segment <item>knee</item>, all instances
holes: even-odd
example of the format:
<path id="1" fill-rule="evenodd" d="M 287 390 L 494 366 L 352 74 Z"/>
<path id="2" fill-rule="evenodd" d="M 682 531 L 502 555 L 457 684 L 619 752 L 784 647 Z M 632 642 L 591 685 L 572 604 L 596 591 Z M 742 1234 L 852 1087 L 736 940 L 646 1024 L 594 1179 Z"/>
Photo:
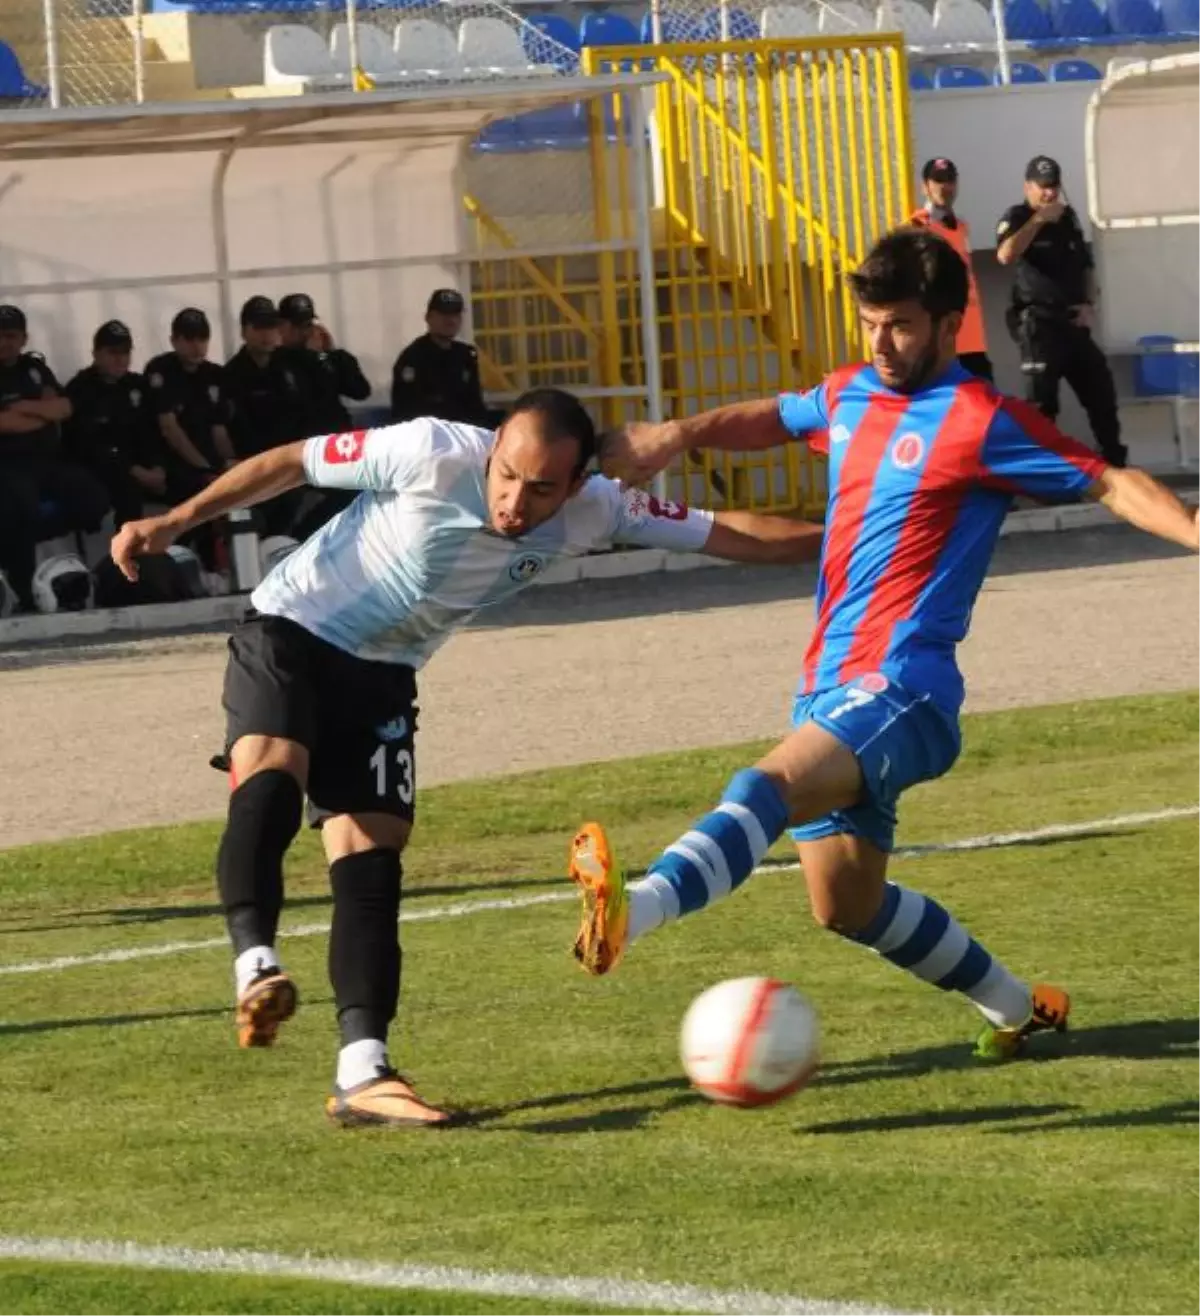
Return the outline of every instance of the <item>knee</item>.
<path id="1" fill-rule="evenodd" d="M 813 919 L 819 927 L 845 937 L 855 937 L 870 925 L 878 914 L 884 900 L 884 881 L 857 876 L 853 879 L 825 883 L 809 881 L 810 907 Z"/>
<path id="2" fill-rule="evenodd" d="M 392 851 L 398 856 L 406 847 L 412 825 L 409 820 L 388 814 L 364 813 L 335 815 L 324 820 L 322 824 L 322 838 L 331 864 L 352 856 L 380 851 Z"/>

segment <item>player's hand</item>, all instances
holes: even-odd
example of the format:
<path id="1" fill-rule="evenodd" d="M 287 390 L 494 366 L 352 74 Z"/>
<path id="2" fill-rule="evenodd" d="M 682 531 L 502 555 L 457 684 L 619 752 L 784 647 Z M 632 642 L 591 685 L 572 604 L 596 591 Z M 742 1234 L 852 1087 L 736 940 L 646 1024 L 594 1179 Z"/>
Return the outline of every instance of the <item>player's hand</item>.
<path id="1" fill-rule="evenodd" d="M 309 331 L 308 346 L 311 350 L 318 352 L 328 352 L 334 349 L 334 341 L 332 335 L 327 327 L 319 321 L 313 321 Z"/>
<path id="2" fill-rule="evenodd" d="M 1050 224 L 1058 222 L 1065 213 L 1066 207 L 1065 203 L 1056 200 L 1040 207 L 1035 212 L 1040 224 Z"/>
<path id="3" fill-rule="evenodd" d="M 677 428 L 669 422 L 663 423 L 633 422 L 603 435 L 600 442 L 600 467 L 605 475 L 629 485 L 643 485 L 667 467 L 680 450 Z"/>
<path id="4" fill-rule="evenodd" d="M 181 529 L 163 517 L 152 517 L 136 521 L 126 522 L 113 538 L 110 551 L 114 563 L 128 580 L 137 581 L 139 574 L 137 558 L 143 555 L 165 552 L 175 541 Z"/>

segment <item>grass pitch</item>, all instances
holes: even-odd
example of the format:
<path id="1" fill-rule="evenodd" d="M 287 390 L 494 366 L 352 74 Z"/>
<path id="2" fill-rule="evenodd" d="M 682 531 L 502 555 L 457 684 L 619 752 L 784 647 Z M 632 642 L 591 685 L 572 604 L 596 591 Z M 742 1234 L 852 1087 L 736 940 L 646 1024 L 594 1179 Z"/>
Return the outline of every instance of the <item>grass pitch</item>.
<path id="1" fill-rule="evenodd" d="M 444 1134 L 333 1131 L 321 1118 L 336 1045 L 321 936 L 281 943 L 304 1004 L 275 1051 L 240 1053 L 233 1044 L 228 953 L 221 949 L 0 979 L 0 1056 L 8 1097 L 0 1117 L 0 1233 L 165 1243 L 761 1289 L 910 1310 L 1164 1312 L 1196 1309 L 1197 827 L 1191 819 L 1009 849 L 933 855 L 897 864 L 896 879 L 936 896 L 1015 971 L 1064 983 L 1076 1001 L 1071 1034 L 1038 1040 L 1031 1061 L 994 1068 L 970 1060 L 973 1010 L 810 924 L 797 872 L 758 875 L 732 900 L 641 942 L 611 980 L 589 981 L 568 960 L 575 909 L 549 904 L 404 926 L 405 986 L 394 1057 L 429 1093 L 480 1111 L 476 1126 Z M 1197 699 L 1168 695 L 968 718 L 965 756 L 950 777 L 906 797 L 901 841 L 923 843 L 1195 803 L 1197 792 Z M 627 864 L 640 867 L 710 804 L 729 775 L 760 749 L 742 746 L 535 774 L 426 791 L 406 869 L 408 909 L 554 890 L 570 830 L 586 815 L 608 822 Z M 219 936 L 210 876 L 217 827 L 202 824 L 0 852 L 0 963 Z M 765 971 L 794 981 L 817 1005 L 825 1032 L 823 1070 L 808 1091 L 769 1110 L 742 1112 L 707 1105 L 680 1078 L 675 1037 L 686 1003 L 715 979 Z M 0 1308 L 11 1311 L 564 1311 L 562 1305 L 238 1279 L 12 1263 L 0 1264 Z M 291 870 L 285 928 L 329 916 L 317 846 L 305 837 Z"/>

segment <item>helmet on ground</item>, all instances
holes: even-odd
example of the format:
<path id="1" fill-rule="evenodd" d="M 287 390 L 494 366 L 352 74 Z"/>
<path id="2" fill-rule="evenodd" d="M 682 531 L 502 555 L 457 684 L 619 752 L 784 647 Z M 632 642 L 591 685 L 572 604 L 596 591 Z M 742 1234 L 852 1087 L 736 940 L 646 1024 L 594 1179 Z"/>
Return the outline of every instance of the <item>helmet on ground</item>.
<path id="1" fill-rule="evenodd" d="M 46 559 L 35 570 L 32 582 L 32 592 L 37 609 L 43 613 L 83 610 L 91 606 L 93 599 L 93 577 L 83 562 L 76 554 L 59 554 Z"/>

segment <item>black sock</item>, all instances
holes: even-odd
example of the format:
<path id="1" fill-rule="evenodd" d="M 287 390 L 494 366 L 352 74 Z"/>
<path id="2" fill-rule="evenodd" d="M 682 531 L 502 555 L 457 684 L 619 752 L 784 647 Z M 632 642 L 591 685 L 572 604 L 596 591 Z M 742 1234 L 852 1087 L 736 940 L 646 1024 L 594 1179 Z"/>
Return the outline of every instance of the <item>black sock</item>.
<path id="1" fill-rule="evenodd" d="M 342 1046 L 367 1038 L 385 1041 L 398 1004 L 401 964 L 398 923 L 402 868 L 399 851 L 386 847 L 345 856 L 330 865 L 330 875 L 334 901 L 328 963 L 330 979 L 334 990 Z"/>
<path id="2" fill-rule="evenodd" d="M 274 945 L 283 899 L 283 857 L 300 827 L 303 797 L 299 784 L 288 772 L 268 768 L 246 779 L 230 796 L 227 825 L 217 855 L 218 888 L 235 956 L 252 947 Z"/>

